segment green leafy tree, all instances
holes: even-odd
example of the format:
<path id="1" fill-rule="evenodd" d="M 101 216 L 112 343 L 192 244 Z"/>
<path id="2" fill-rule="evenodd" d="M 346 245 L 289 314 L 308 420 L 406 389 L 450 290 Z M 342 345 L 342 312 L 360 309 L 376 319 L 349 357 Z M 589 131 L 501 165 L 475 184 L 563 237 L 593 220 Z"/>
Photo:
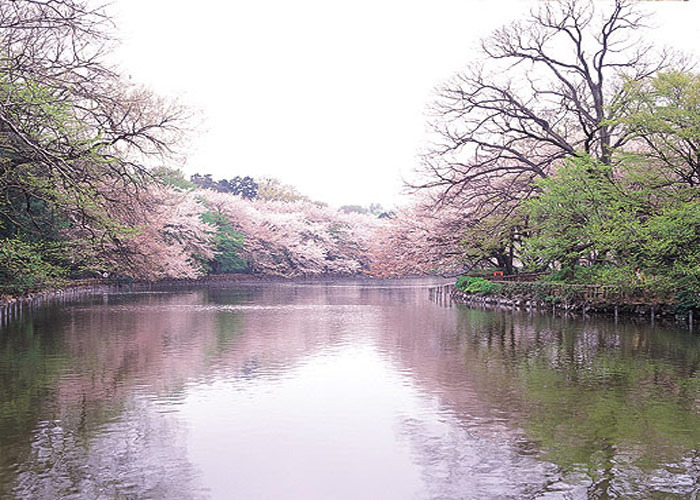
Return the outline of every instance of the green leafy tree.
<path id="1" fill-rule="evenodd" d="M 612 168 L 585 155 L 567 162 L 554 177 L 540 182 L 541 194 L 528 202 L 531 235 L 524 242 L 524 260 L 530 267 L 558 269 L 552 278 L 568 281 L 620 286 L 631 291 L 637 289 L 665 301 L 676 301 L 682 309 L 700 307 L 700 205 L 700 199 L 682 200 L 674 193 L 664 195 L 653 188 L 638 186 L 635 175 L 613 177 Z"/>
<path id="2" fill-rule="evenodd" d="M 230 193 L 248 199 L 255 199 L 258 195 L 258 184 L 252 177 L 248 176 L 243 177 L 237 176 L 229 180 L 225 179 L 214 181 L 211 174 L 199 175 L 201 174 L 195 174 L 190 177 L 190 182 L 204 189 L 210 189 L 221 192 Z"/>
<path id="3" fill-rule="evenodd" d="M 662 212 L 651 217 L 640 225 L 640 243 L 635 256 L 639 266 L 646 271 L 648 286 L 661 295 L 674 298 L 679 307 L 679 312 L 700 308 L 700 199 L 672 205 L 664 208 Z"/>
<path id="4" fill-rule="evenodd" d="M 526 222 L 521 210 L 512 210 L 508 216 L 495 213 L 485 217 L 471 220 L 462 230 L 462 235 L 464 258 L 465 263 L 472 269 L 484 266 L 500 268 L 507 276 L 515 272 L 514 260 L 519 250 Z"/>
<path id="5" fill-rule="evenodd" d="M 207 263 L 210 269 L 214 274 L 241 272 L 247 270 L 248 264 L 242 253 L 245 239 L 243 234 L 235 229 L 229 220 L 221 213 L 214 211 L 209 211 L 200 216 L 203 222 L 216 228 L 212 238 L 215 250 L 215 257 Z"/>
<path id="6" fill-rule="evenodd" d="M 618 149 L 618 154 L 630 165 L 638 164 L 647 174 L 644 180 L 648 184 L 653 182 L 656 188 L 698 188 L 700 184 L 700 75 L 692 72 L 672 71 L 658 74 L 653 79 L 631 80 L 625 86 L 626 98 L 623 105 L 613 107 L 614 118 L 605 122 L 615 125 L 621 124 L 629 130 L 630 141 Z"/>
<path id="7" fill-rule="evenodd" d="M 611 249 L 603 236 L 610 228 L 612 220 L 617 219 L 615 212 L 619 210 L 619 190 L 612 176 L 612 168 L 585 155 L 566 161 L 554 177 L 538 181 L 542 193 L 527 203 L 533 235 L 527 239 L 523 258 L 532 267 L 540 268 L 552 265 L 561 268 L 568 277 L 572 277 L 575 267 L 585 261 L 590 264 L 605 262 Z"/>
<path id="8" fill-rule="evenodd" d="M 197 173 L 190 177 L 190 182 L 195 185 L 201 188 L 206 189 L 216 189 L 217 185 L 217 181 L 214 181 L 211 174 L 201 175 Z"/>
<path id="9" fill-rule="evenodd" d="M 243 177 L 237 176 L 227 182 L 225 192 L 229 192 L 247 199 L 253 199 L 257 197 L 258 193 L 258 185 L 252 177 L 248 176 Z"/>

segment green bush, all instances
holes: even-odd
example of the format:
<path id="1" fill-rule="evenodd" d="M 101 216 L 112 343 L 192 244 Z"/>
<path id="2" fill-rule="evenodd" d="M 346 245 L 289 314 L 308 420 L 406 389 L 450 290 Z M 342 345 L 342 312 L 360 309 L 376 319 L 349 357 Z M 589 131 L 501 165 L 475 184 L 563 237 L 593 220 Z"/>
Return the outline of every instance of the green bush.
<path id="1" fill-rule="evenodd" d="M 695 276 L 685 276 L 675 281 L 676 285 L 674 292 L 675 312 L 678 315 L 684 316 L 691 310 L 700 310 L 700 280 Z"/>
<path id="2" fill-rule="evenodd" d="M 571 270 L 556 270 L 549 274 L 542 277 L 542 281 L 553 284 L 563 285 L 567 283 L 573 284 L 586 285 L 614 286 L 627 293 L 632 293 L 641 285 L 641 280 L 637 277 L 634 269 L 630 266 L 595 265 L 593 266 L 576 266 Z"/>
<path id="3" fill-rule="evenodd" d="M 501 291 L 503 287 L 502 284 L 492 282 L 480 277 L 461 276 L 457 281 L 455 285 L 458 289 L 467 293 L 495 294 Z"/>
<path id="4" fill-rule="evenodd" d="M 0 238 L 0 293 L 15 294 L 21 294 L 63 284 L 67 271 L 63 268 L 48 261 L 52 256 L 60 251 L 59 245 L 48 243 L 32 243 L 16 238 Z"/>
<path id="5" fill-rule="evenodd" d="M 522 298 L 533 299 L 549 303 L 573 302 L 585 300 L 586 289 L 580 286 L 564 283 L 554 283 L 542 281 L 536 282 L 513 282 L 503 283 L 499 293 L 509 298 Z"/>

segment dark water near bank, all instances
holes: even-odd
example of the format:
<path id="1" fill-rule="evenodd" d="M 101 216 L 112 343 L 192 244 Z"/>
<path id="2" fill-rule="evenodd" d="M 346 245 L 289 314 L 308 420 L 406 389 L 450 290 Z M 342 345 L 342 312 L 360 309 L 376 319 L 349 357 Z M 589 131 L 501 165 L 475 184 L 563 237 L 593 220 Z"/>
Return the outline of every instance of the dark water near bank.
<path id="1" fill-rule="evenodd" d="M 306 499 L 609 498 L 694 498 L 700 490 L 700 337 L 682 329 L 600 320 L 566 320 L 546 316 L 441 306 L 429 301 L 427 290 L 411 283 L 380 284 L 367 282 L 324 284 L 256 284 L 102 296 L 71 306 L 42 308 L 0 329 L 0 498 L 177 498 Z"/>

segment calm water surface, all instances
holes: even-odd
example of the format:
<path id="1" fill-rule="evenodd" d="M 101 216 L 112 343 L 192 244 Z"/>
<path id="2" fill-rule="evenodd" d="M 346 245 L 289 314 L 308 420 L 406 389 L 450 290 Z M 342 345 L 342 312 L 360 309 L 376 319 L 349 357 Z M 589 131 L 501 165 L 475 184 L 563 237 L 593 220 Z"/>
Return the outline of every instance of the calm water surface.
<path id="1" fill-rule="evenodd" d="M 700 490 L 700 337 L 685 330 L 602 320 L 565 320 L 544 315 L 447 307 L 429 301 L 424 282 L 344 283 L 268 283 L 98 296 L 82 303 L 42 308 L 0 328 L 0 498 L 448 499 L 467 498 L 695 498 Z"/>

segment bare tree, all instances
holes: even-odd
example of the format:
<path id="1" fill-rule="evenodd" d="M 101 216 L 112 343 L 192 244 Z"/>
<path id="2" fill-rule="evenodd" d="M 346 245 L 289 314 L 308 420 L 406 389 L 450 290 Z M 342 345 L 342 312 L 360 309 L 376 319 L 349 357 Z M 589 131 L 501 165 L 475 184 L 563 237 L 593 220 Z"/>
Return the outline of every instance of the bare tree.
<path id="1" fill-rule="evenodd" d="M 415 187 L 438 188 L 442 202 L 475 204 L 485 210 L 504 205 L 515 207 L 521 199 L 532 194 L 534 179 L 547 177 L 562 160 L 579 152 L 584 152 L 610 164 L 613 151 L 628 140 L 627 130 L 620 124 L 611 124 L 610 110 L 625 100 L 623 81 L 645 79 L 670 63 L 670 54 L 653 51 L 649 44 L 640 41 L 638 30 L 644 27 L 644 17 L 630 0 L 616 0 L 609 9 L 589 0 L 557 0 L 544 3 L 525 20 L 516 22 L 498 30 L 482 42 L 482 59 L 441 87 L 435 109 L 434 128 L 439 138 L 426 154 L 424 162 L 428 177 Z"/>

